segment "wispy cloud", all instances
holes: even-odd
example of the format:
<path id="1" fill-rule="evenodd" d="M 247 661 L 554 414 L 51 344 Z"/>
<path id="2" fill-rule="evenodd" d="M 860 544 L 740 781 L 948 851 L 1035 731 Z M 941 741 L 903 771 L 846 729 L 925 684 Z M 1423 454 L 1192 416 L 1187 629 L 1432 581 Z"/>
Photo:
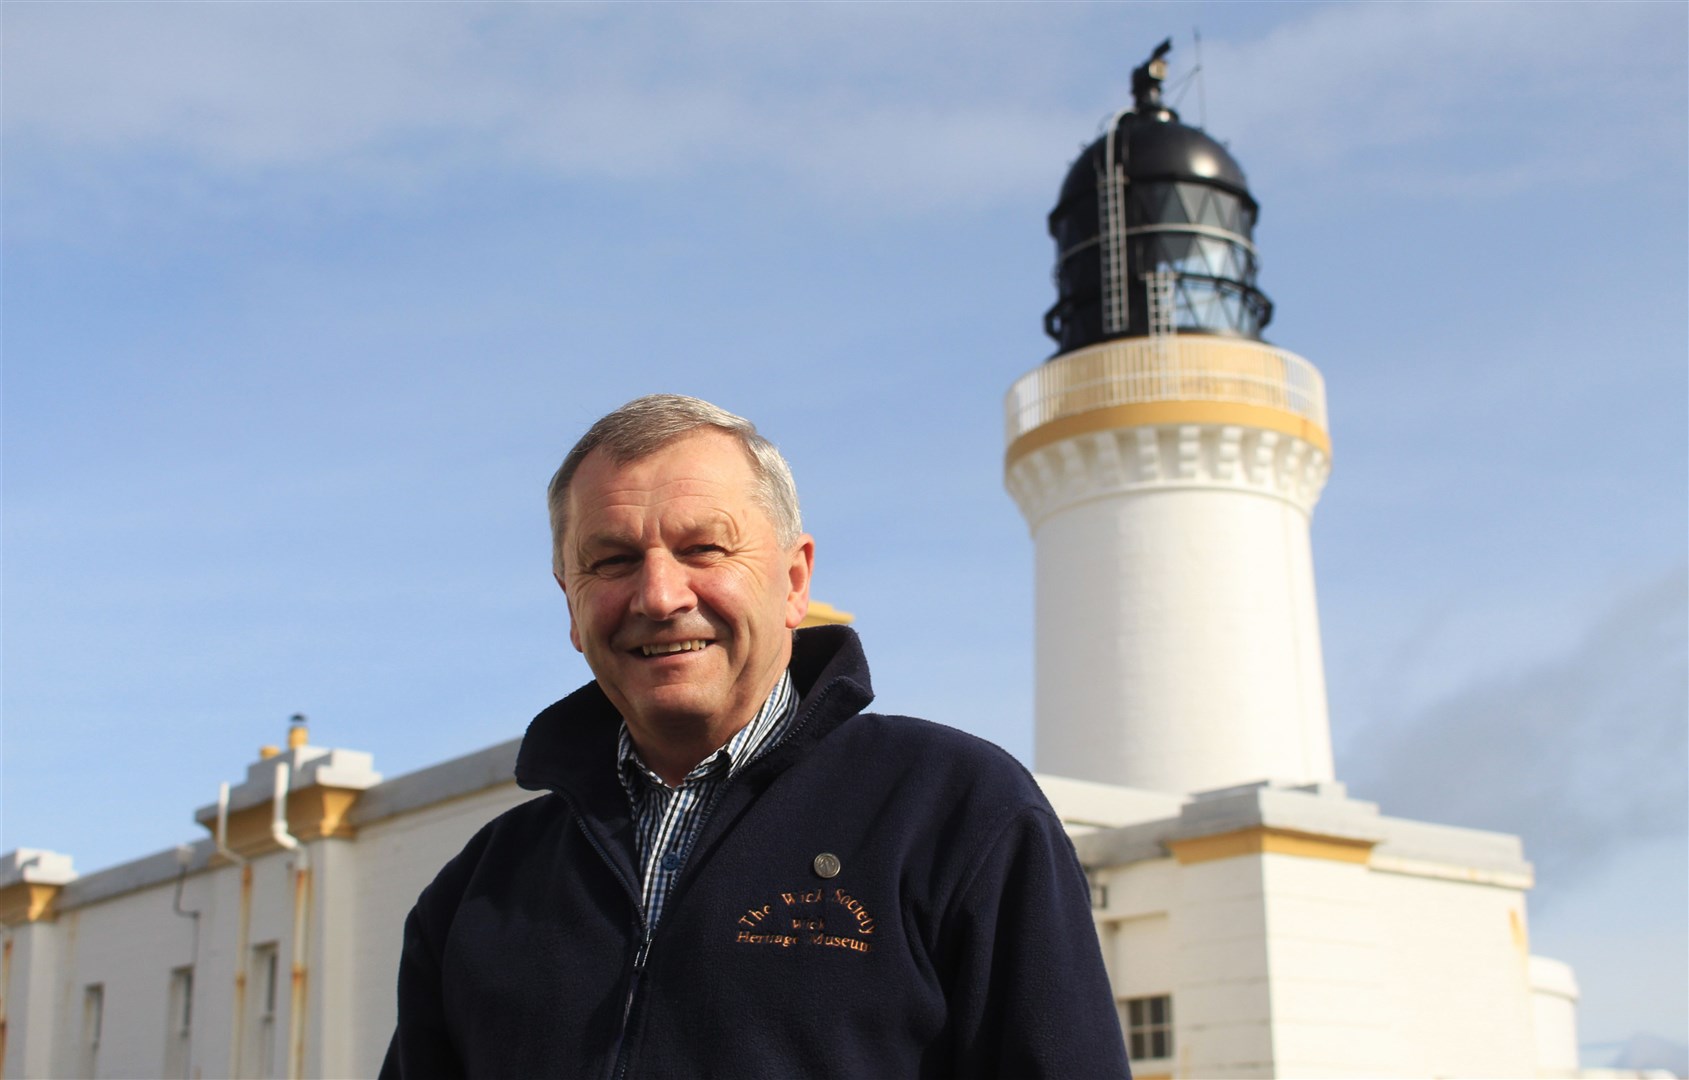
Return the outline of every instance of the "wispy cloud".
<path id="1" fill-rule="evenodd" d="M 1600 870 L 1610 856 L 1627 845 L 1689 834 L 1689 639 L 1689 572 L 1682 567 L 1613 602 L 1570 652 L 1506 677 L 1480 679 L 1381 732 L 1372 743 L 1357 739 L 1343 774 L 1360 797 L 1377 800 L 1391 814 L 1522 834 L 1544 882 L 1541 902 L 1553 903 L 1554 886 Z"/>
<path id="2" fill-rule="evenodd" d="M 1689 31 L 1689 11 L 1680 5 L 1600 4 L 1419 3 L 1338 5 L 1311 10 L 1307 18 L 1285 22 L 1257 40 L 1223 39 L 1206 49 L 1210 97 L 1219 130 L 1249 133 L 1248 155 L 1257 165 L 1302 174 L 1339 170 L 1344 183 L 1437 197 L 1501 195 L 1549 183 L 1618 180 L 1666 171 L 1679 176 L 1685 164 L 1685 36 Z"/>
<path id="3" fill-rule="evenodd" d="M 984 90 L 1018 35 L 958 35 L 931 11 L 627 10 L 569 5 L 492 9 L 463 5 L 130 5 L 27 7 L 8 14 L 7 115 L 8 134 L 44 157 L 166 156 L 230 179 L 311 170 L 390 180 L 413 172 L 525 167 L 565 177 L 672 180 L 721 164 L 773 169 L 825 191 L 900 197 L 967 192 L 975 199 L 1046 183 L 1052 147 L 1067 142 L 1081 122 L 1055 102 L 1016 98 L 1014 77 Z M 947 52 L 960 61 L 961 81 L 931 63 Z M 1025 12 L 991 23 L 1024 23 Z"/>
<path id="4" fill-rule="evenodd" d="M 7 5 L 5 55 L 9 172 L 80 162 L 112 183 L 122 183 L 122 162 L 167 160 L 236 183 L 297 172 L 380 189 L 476 169 L 527 169 L 561 177 L 671 182 L 717 166 L 764 169 L 830 200 L 915 209 L 1048 193 L 1051 169 L 1106 111 L 1095 71 L 1060 73 L 1077 65 L 1062 44 L 1091 29 L 1156 38 L 1170 19 L 1157 9 L 850 5 L 724 7 L 556 5 L 208 5 L 142 4 Z M 1565 175 L 1619 177 L 1683 159 L 1683 9 L 1676 5 L 1431 4 L 1312 7 L 1256 40 L 1209 27 L 1205 60 L 1214 129 L 1246 139 L 1251 165 L 1311 175 L 1342 166 L 1365 181 L 1441 195 L 1508 191 Z M 1500 121 L 1536 133 L 1528 160 L 1485 158 L 1484 132 Z M 1110 78 L 1118 89 L 1134 56 L 1124 49 Z"/>

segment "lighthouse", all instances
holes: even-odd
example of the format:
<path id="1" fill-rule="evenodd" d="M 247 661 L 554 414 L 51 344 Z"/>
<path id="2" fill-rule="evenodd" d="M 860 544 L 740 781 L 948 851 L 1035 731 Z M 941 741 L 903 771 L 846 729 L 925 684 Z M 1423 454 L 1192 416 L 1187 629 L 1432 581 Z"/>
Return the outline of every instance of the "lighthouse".
<path id="1" fill-rule="evenodd" d="M 1220 142 L 1182 120 L 1162 99 L 1168 41 L 1133 72 L 1133 101 L 1072 164 L 1048 221 L 1056 249 L 1057 299 L 1044 318 L 1057 352 L 1015 382 L 1006 396 L 1005 484 L 1029 526 L 1035 549 L 1035 758 L 1039 773 L 1178 794 L 1263 782 L 1304 786 L 1334 779 L 1309 532 L 1311 515 L 1329 472 L 1331 451 L 1323 379 L 1312 363 L 1263 339 L 1273 306 L 1259 287 L 1254 231 L 1260 210 L 1238 163 Z"/>

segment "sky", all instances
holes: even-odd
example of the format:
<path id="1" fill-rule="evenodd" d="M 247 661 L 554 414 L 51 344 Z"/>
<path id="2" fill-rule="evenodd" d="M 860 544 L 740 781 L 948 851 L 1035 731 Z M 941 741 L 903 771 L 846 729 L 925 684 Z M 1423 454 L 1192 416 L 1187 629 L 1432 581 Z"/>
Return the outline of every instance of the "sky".
<path id="1" fill-rule="evenodd" d="M 0 741 L 0 845 L 65 851 L 84 873 L 193 838 L 192 814 L 303 712 L 317 744 L 368 750 L 387 777 L 517 736 L 535 711 L 587 679 L 550 574 L 543 486 L 568 446 L 596 416 L 647 391 L 695 393 L 754 419 L 791 459 L 818 548 L 814 595 L 856 615 L 882 706 L 965 727 L 1032 763 L 1031 539 L 1002 485 L 1002 394 L 1054 349 L 1041 331 L 1054 252 L 1043 222 L 1073 156 L 1129 98 L 1130 69 L 1171 35 L 1169 100 L 1231 148 L 1260 203 L 1261 285 L 1277 306 L 1266 338 L 1315 362 L 1328 380 L 1334 470 L 1311 526 L 1339 779 L 1389 814 L 1519 833 L 1536 868 L 1531 948 L 1574 964 L 1583 990 L 1579 1035 L 1593 1050 L 1643 1031 L 1689 1043 L 1689 673 L 1686 669 L 1689 506 L 1689 8 L 1681 4 L 1105 4 L 881 5 L 35 4 L 1 7 L 4 147 L 0 170 L 4 710 Z"/>

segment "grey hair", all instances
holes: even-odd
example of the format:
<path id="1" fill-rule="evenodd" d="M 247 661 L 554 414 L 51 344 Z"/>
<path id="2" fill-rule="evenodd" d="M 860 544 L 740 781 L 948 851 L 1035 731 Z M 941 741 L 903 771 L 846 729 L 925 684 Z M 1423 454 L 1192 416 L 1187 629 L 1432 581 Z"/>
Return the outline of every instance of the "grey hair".
<path id="1" fill-rule="evenodd" d="M 745 450 L 755 478 L 754 499 L 767 514 L 782 548 L 794 545 L 803 531 L 795 482 L 790 467 L 773 443 L 760 434 L 752 422 L 700 399 L 676 394 L 653 394 L 632 400 L 595 422 L 568 453 L 548 485 L 547 499 L 552 532 L 554 571 L 561 577 L 563 570 L 563 542 L 570 485 L 583 460 L 595 449 L 602 449 L 617 464 L 627 464 L 648 456 L 674 441 L 704 429 L 720 430 L 737 438 Z"/>

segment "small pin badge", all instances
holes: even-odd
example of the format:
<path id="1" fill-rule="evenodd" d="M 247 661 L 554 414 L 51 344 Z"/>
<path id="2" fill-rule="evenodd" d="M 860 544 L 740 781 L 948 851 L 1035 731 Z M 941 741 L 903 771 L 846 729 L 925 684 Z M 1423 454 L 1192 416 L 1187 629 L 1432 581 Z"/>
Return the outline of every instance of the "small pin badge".
<path id="1" fill-rule="evenodd" d="M 823 852 L 815 857 L 813 864 L 813 869 L 818 876 L 824 879 L 832 879 L 840 873 L 841 863 L 837 856 L 831 853 Z"/>

